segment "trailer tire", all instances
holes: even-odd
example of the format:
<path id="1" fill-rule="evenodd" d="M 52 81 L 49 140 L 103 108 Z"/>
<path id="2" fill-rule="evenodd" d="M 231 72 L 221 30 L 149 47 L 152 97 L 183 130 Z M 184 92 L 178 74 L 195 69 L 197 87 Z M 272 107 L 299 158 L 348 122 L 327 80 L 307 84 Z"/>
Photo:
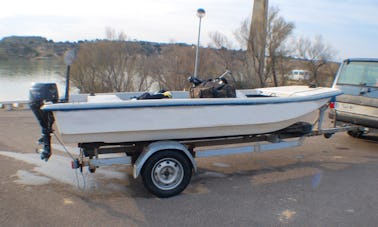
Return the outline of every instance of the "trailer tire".
<path id="1" fill-rule="evenodd" d="M 165 150 L 157 152 L 153 155 L 147 160 L 143 166 L 141 173 L 142 178 L 144 185 L 150 192 L 158 197 L 165 198 L 170 197 L 176 195 L 180 193 L 186 188 L 190 181 L 192 174 L 192 165 L 189 159 L 181 151 L 173 150 Z"/>

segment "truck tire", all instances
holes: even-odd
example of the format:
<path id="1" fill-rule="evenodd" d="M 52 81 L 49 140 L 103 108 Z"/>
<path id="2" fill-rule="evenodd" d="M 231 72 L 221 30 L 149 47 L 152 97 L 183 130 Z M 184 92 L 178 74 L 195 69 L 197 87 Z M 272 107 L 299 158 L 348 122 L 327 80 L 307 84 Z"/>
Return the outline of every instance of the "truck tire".
<path id="1" fill-rule="evenodd" d="M 156 153 L 149 158 L 143 166 L 141 173 L 142 178 L 144 185 L 150 192 L 158 197 L 165 198 L 170 197 L 176 195 L 180 193 L 186 188 L 190 181 L 192 174 L 192 165 L 188 158 L 181 151 L 173 150 L 164 150 Z"/>

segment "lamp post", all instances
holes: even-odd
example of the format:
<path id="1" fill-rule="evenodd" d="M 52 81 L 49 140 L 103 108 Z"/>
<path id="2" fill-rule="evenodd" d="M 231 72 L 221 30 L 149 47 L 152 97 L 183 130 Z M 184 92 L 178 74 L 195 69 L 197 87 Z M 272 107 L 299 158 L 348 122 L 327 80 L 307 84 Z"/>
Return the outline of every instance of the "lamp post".
<path id="1" fill-rule="evenodd" d="M 194 78 L 197 78 L 198 69 L 199 53 L 200 37 L 201 27 L 201 23 L 202 19 L 205 15 L 206 13 L 204 9 L 200 8 L 197 11 L 197 15 L 199 18 L 199 24 L 198 35 L 196 51 L 195 65 Z"/>
<path id="2" fill-rule="evenodd" d="M 73 63 L 76 58 L 76 51 L 72 49 L 66 51 L 64 55 L 64 63 L 65 63 L 67 67 L 66 76 L 66 84 L 65 95 L 64 102 L 68 102 L 69 100 L 69 91 L 70 73 L 70 67 L 72 63 Z"/>

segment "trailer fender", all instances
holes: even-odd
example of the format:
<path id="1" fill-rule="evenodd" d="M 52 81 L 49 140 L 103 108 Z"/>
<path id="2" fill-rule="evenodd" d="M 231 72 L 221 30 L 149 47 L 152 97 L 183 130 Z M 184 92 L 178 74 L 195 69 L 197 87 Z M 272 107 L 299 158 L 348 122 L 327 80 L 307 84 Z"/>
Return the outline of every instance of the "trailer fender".
<path id="1" fill-rule="evenodd" d="M 144 151 L 142 152 L 134 164 L 133 171 L 133 177 L 136 178 L 139 176 L 144 164 L 148 159 L 150 157 L 157 152 L 164 150 L 176 150 L 179 152 L 183 152 L 188 158 L 192 164 L 194 172 L 196 173 L 197 171 L 197 166 L 195 161 L 193 157 L 187 148 L 182 144 L 178 142 L 174 141 L 157 141 L 159 142 L 154 142 L 145 147 Z"/>

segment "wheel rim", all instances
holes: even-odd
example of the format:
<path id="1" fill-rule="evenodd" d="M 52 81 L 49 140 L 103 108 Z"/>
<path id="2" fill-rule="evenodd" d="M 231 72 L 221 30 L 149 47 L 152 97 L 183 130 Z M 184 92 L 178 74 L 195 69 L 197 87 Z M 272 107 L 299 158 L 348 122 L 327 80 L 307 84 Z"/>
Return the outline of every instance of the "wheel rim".
<path id="1" fill-rule="evenodd" d="M 184 175 L 183 168 L 180 162 L 179 163 L 176 159 L 170 158 L 166 158 L 161 160 L 155 164 L 152 170 L 152 180 L 156 187 L 157 187 L 162 190 L 169 190 L 173 189 L 179 185 L 182 181 Z"/>

